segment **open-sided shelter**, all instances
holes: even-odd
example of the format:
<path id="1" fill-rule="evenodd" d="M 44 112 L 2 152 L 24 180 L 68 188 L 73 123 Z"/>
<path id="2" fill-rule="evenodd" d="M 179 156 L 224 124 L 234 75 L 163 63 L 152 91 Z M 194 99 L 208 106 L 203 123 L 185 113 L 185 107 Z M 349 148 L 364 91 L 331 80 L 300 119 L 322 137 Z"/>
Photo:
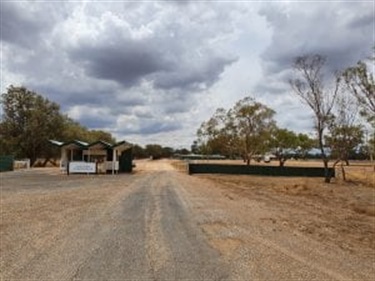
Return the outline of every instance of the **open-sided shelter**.
<path id="1" fill-rule="evenodd" d="M 85 142 L 77 140 L 70 141 L 65 143 L 53 140 L 48 141 L 54 145 L 59 147 L 61 150 L 61 156 L 60 167 L 62 171 L 73 172 L 79 172 L 86 169 L 89 174 L 89 172 L 102 173 L 113 173 L 132 172 L 132 145 L 125 141 L 123 141 L 113 144 L 100 140 L 89 144 Z"/>

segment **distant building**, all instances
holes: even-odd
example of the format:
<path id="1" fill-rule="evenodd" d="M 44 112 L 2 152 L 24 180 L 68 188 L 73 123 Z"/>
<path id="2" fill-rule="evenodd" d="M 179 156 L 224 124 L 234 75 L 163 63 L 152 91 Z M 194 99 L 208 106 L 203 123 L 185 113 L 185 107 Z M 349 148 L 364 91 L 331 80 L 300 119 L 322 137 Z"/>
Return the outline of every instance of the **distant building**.
<path id="1" fill-rule="evenodd" d="M 227 158 L 225 156 L 214 154 L 216 155 L 212 155 L 194 154 L 176 154 L 172 157 L 179 159 L 197 160 L 203 159 L 206 160 L 223 160 Z"/>

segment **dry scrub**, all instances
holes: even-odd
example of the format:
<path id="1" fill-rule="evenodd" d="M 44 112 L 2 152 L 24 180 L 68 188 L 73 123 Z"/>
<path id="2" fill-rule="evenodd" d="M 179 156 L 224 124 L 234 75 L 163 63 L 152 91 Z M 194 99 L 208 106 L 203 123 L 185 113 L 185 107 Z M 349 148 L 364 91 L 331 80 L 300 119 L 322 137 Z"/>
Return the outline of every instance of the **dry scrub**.
<path id="1" fill-rule="evenodd" d="M 375 249 L 375 189 L 369 186 L 338 181 L 330 184 L 325 184 L 321 178 L 277 178 L 254 176 L 200 175 L 199 177 L 215 182 L 217 187 L 222 189 L 225 196 L 230 200 L 234 200 L 246 198 L 265 203 L 272 209 L 277 209 L 278 216 L 271 219 L 271 222 L 305 233 L 319 241 L 328 241 L 353 251 L 360 251 L 365 248 Z"/>

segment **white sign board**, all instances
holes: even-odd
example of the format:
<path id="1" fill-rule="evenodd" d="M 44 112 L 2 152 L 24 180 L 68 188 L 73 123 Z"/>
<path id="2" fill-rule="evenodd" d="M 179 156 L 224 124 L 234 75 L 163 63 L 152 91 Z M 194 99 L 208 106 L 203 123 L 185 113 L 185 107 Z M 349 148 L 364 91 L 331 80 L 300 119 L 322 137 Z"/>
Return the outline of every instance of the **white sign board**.
<path id="1" fill-rule="evenodd" d="M 81 162 L 70 162 L 69 165 L 69 173 L 96 173 L 96 165 L 95 163 Z"/>

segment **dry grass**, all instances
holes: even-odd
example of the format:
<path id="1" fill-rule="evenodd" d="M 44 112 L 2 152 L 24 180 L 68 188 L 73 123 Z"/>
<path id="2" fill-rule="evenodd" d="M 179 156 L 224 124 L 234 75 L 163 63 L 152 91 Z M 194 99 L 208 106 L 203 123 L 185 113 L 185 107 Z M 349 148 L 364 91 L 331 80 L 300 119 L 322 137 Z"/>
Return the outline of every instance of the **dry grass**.
<path id="1" fill-rule="evenodd" d="M 373 166 L 367 165 L 361 165 L 363 166 L 355 165 L 350 165 L 352 166 L 348 166 L 344 167 L 346 173 L 347 181 L 349 182 L 361 184 L 371 187 L 375 188 L 375 171 Z M 338 175 L 339 176 L 341 175 L 340 170 L 341 169 L 337 169 Z"/>
<path id="2" fill-rule="evenodd" d="M 354 205 L 352 208 L 354 211 L 360 214 L 363 214 L 371 216 L 375 216 L 375 205 L 370 205 L 364 206 Z"/>
<path id="3" fill-rule="evenodd" d="M 178 171 L 182 172 L 186 172 L 188 171 L 187 162 L 180 160 L 171 160 L 171 162 L 170 162 L 173 167 Z"/>
<path id="4" fill-rule="evenodd" d="M 218 188 L 223 189 L 224 195 L 230 200 L 239 200 L 248 199 L 266 203 L 271 208 L 278 208 L 280 217 L 274 220 L 281 221 L 298 230 L 316 238 L 320 241 L 331 240 L 335 243 L 349 245 L 353 248 L 362 247 L 375 249 L 375 189 L 366 184 L 347 182 L 336 180 L 329 184 L 324 183 L 323 179 L 319 178 L 281 177 L 269 177 L 240 175 L 197 175 L 196 177 L 204 178 L 214 182 Z"/>

